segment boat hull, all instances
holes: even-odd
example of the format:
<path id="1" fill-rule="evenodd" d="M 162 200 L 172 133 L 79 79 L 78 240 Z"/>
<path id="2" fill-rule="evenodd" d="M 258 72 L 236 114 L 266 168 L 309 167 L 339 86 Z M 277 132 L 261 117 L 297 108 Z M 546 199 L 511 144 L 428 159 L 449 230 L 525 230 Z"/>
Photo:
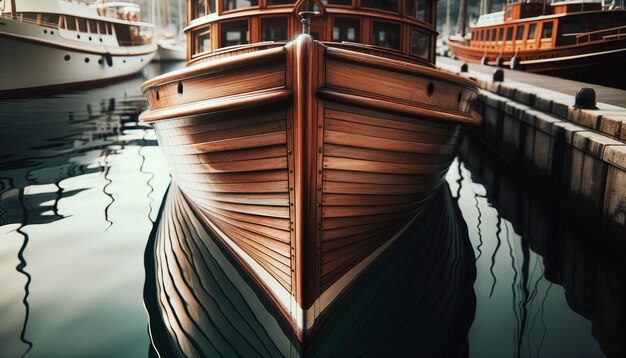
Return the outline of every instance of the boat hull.
<path id="1" fill-rule="evenodd" d="M 551 49 L 527 51 L 520 51 L 517 55 L 519 62 L 517 69 L 528 72 L 560 77 L 584 82 L 593 83 L 619 88 L 626 89 L 626 75 L 623 70 L 626 65 L 626 39 L 620 39 L 605 42 L 566 46 L 555 49 Z M 501 53 L 496 50 L 485 51 L 481 49 L 474 48 L 458 41 L 449 40 L 448 44 L 452 54 L 459 59 L 471 62 L 480 63 L 483 57 L 487 57 L 487 64 L 496 66 L 498 57 L 502 58 L 503 66 L 510 67 L 511 59 L 516 55 L 515 51 L 505 51 Z"/>
<path id="2" fill-rule="evenodd" d="M 152 60 L 156 45 L 138 46 L 132 49 L 93 44 L 77 44 L 62 38 L 57 33 L 44 35 L 41 26 L 21 23 L 8 19 L 1 19 L 5 25 L 0 31 L 0 49 L 11 49 L 0 56 L 0 69 L 2 69 L 2 81 L 0 81 L 0 98 L 5 98 L 40 93 L 55 92 L 66 89 L 75 88 L 129 76 L 140 71 Z"/>
<path id="3" fill-rule="evenodd" d="M 355 278 L 402 233 L 423 209 L 424 205 L 441 184 L 458 146 L 462 123 L 477 123 L 470 110 L 478 91 L 473 83 L 433 69 L 346 50 L 329 48 L 304 35 L 287 46 L 234 56 L 195 66 L 147 82 L 143 87 L 150 107 L 140 118 L 153 124 L 174 180 L 211 229 L 260 283 L 289 319 L 298 335 L 311 330 L 321 315 Z"/>

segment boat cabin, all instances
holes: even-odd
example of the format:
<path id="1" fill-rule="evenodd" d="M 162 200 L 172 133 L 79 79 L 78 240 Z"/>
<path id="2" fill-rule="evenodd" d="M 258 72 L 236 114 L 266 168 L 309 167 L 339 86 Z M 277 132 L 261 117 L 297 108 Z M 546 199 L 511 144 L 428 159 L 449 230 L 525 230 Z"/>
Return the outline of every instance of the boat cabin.
<path id="1" fill-rule="evenodd" d="M 560 46 L 573 45 L 598 40 L 602 41 L 626 36 L 626 18 L 624 10 L 603 11 L 601 2 L 572 2 L 568 1 L 549 4 L 542 2 L 524 2 L 507 4 L 504 11 L 481 16 L 478 21 L 471 29 L 471 46 L 488 50 L 499 50 L 506 52 L 556 48 Z"/>
<path id="2" fill-rule="evenodd" d="M 246 47 L 252 49 L 264 44 L 269 47 L 282 45 L 296 38 L 302 31 L 301 17 L 297 14 L 303 11 L 313 11 L 318 14 L 311 19 L 310 30 L 312 37 L 329 45 L 348 47 L 357 51 L 367 45 L 367 52 L 389 57 L 425 64 L 433 64 L 436 32 L 435 27 L 436 9 L 435 2 L 430 0 L 217 0 L 191 0 L 188 15 L 189 25 L 186 29 L 188 40 L 188 63 L 218 59 L 220 54 Z"/>

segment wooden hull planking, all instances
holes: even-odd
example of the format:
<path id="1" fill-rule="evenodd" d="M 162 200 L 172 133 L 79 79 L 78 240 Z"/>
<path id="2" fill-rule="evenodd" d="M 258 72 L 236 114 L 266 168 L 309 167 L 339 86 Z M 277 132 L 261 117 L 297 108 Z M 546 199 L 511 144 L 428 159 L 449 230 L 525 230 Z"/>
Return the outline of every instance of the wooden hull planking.
<path id="1" fill-rule="evenodd" d="M 478 122 L 470 110 L 478 92 L 473 83 L 434 69 L 322 45 L 305 34 L 283 47 L 272 48 L 200 64 L 147 82 L 143 87 L 150 106 L 141 119 L 154 125 L 174 180 L 210 228 L 260 282 L 287 316 L 298 336 L 312 329 L 315 322 L 345 288 L 416 216 L 439 186 L 456 152 L 463 123 Z"/>

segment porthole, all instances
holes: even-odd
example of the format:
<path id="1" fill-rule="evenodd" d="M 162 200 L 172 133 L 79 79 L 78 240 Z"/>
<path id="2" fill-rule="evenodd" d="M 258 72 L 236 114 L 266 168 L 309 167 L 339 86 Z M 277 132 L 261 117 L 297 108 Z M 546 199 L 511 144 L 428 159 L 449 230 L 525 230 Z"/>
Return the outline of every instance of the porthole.
<path id="1" fill-rule="evenodd" d="M 84 59 L 85 63 L 89 63 L 90 61 L 91 60 L 87 57 Z"/>
<path id="2" fill-rule="evenodd" d="M 182 82 L 179 82 L 177 87 L 177 91 L 180 97 L 181 96 L 183 95 L 183 90 L 184 90 Z"/>
<path id="3" fill-rule="evenodd" d="M 457 99 L 457 102 L 460 103 L 461 103 L 462 99 L 462 92 L 459 92 Z"/>
<path id="4" fill-rule="evenodd" d="M 71 55 L 65 55 L 64 58 L 65 61 L 69 61 L 71 57 L 69 56 Z"/>
<path id="5" fill-rule="evenodd" d="M 54 31 L 50 31 L 50 34 L 53 35 L 54 35 Z"/>
<path id="6" fill-rule="evenodd" d="M 43 30 L 44 34 L 47 34 L 48 33 L 47 29 L 45 29 Z"/>
<path id="7" fill-rule="evenodd" d="M 426 93 L 428 97 L 431 97 L 433 95 L 434 91 L 434 85 L 432 81 L 429 81 L 426 87 Z"/>
<path id="8" fill-rule="evenodd" d="M 160 100 L 160 94 L 158 90 L 156 92 L 156 97 L 157 101 Z"/>
<path id="9" fill-rule="evenodd" d="M 123 63 L 126 63 L 126 60 L 124 58 Z"/>
<path id="10" fill-rule="evenodd" d="M 98 64 L 102 65 L 103 64 L 103 60 L 101 59 L 99 59 L 98 62 Z"/>
<path id="11" fill-rule="evenodd" d="M 92 42 L 92 37 L 91 36 L 88 38 L 90 42 L 91 40 Z"/>
<path id="12" fill-rule="evenodd" d="M 81 38 L 79 33 L 78 35 L 77 33 L 77 38 L 80 39 Z"/>
<path id="13" fill-rule="evenodd" d="M 100 40 L 98 41 L 103 42 L 103 39 L 101 38 L 98 39 Z"/>

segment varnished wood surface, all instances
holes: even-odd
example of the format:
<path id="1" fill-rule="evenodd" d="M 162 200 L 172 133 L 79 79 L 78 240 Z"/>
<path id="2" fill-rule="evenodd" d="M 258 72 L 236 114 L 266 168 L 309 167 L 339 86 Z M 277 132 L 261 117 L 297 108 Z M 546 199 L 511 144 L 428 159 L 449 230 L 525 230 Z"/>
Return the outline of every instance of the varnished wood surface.
<path id="1" fill-rule="evenodd" d="M 269 276 L 266 286 L 280 285 L 304 311 L 311 308 L 318 298 L 350 271 L 349 281 L 358 277 L 358 264 L 395 236 L 417 215 L 440 186 L 456 151 L 461 135 L 461 124 L 478 122 L 470 109 L 478 92 L 473 83 L 433 69 L 341 49 L 331 49 L 305 35 L 285 47 L 234 56 L 236 67 L 225 59 L 195 66 L 151 81 L 144 86 L 150 108 L 141 118 L 153 124 L 174 180 L 205 220 L 211 224 L 215 235 L 239 248 Z M 156 99 L 156 93 L 169 93 L 183 83 L 184 91 Z M 223 103 L 236 102 L 233 106 L 200 105 L 215 101 Z M 334 296 L 343 289 L 334 287 Z M 351 98 L 336 97 L 336 92 Z M 390 110 L 395 105 L 402 110 Z"/>
<path id="2" fill-rule="evenodd" d="M 149 314 L 151 343 L 160 356 L 173 357 L 251 356 L 258 357 L 315 357 L 368 355 L 383 356 L 459 356 L 464 349 L 475 310 L 475 301 L 472 288 L 475 275 L 473 254 L 465 225 L 446 186 L 441 187 L 425 207 L 424 215 L 358 280 L 354 281 L 318 329 L 304 337 L 304 346 L 291 330 L 283 312 L 269 300 L 262 288 L 240 265 L 236 258 L 205 225 L 202 212 L 172 183 L 164 201 L 146 251 L 146 283 L 143 300 Z"/>

